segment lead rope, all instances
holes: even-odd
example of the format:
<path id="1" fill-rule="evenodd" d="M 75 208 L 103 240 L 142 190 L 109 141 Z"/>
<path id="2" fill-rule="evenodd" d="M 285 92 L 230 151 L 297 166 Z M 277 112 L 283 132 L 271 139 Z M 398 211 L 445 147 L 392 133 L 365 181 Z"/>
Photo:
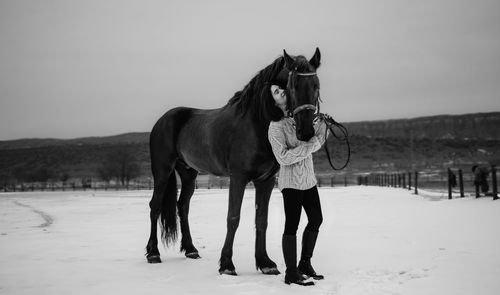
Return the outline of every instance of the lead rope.
<path id="1" fill-rule="evenodd" d="M 326 122 L 327 128 L 325 131 L 325 142 L 324 146 L 328 161 L 333 170 L 341 170 L 345 168 L 349 163 L 351 154 L 350 145 L 348 138 L 348 132 L 346 127 L 336 121 L 328 115 L 319 112 L 319 102 L 318 105 L 318 117 Z M 335 139 L 336 139 L 340 142 L 345 142 L 347 146 L 347 158 L 345 164 L 338 168 L 333 164 L 328 147 L 328 139 L 327 141 L 328 129 L 331 132 Z M 342 133 L 340 134 L 335 133 L 335 127 Z"/>
<path id="2" fill-rule="evenodd" d="M 320 102 L 322 102 L 321 98 L 319 95 L 316 104 L 316 116 L 325 121 L 327 128 L 325 131 L 325 142 L 324 146 L 325 150 L 329 163 L 333 170 L 341 170 L 345 168 L 349 163 L 351 154 L 350 145 L 348 138 L 348 133 L 347 128 L 340 123 L 336 122 L 330 115 L 324 114 L 320 112 Z M 330 130 L 333 136 L 340 142 L 345 142 L 347 146 L 347 157 L 346 161 L 342 167 L 338 168 L 333 164 L 328 148 L 328 142 L 327 140 L 328 130 Z M 294 89 L 293 83 L 295 82 L 295 75 L 308 76 L 316 75 L 316 72 L 312 73 L 297 73 L 297 67 L 295 70 L 289 72 L 287 89 Z M 335 134 L 335 126 L 339 129 L 342 134 L 341 135 Z M 289 117 L 293 116 L 294 112 L 288 111 L 287 114 Z M 287 92 L 287 97 L 289 94 Z"/>

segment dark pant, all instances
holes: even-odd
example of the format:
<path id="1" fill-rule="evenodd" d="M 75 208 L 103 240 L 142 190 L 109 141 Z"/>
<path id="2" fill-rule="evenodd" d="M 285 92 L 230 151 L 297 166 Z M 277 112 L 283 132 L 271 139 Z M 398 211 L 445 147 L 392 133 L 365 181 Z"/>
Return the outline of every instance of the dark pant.
<path id="1" fill-rule="evenodd" d="M 302 208 L 303 207 L 306 213 L 308 219 L 308 223 L 305 229 L 306 231 L 317 232 L 323 220 L 318 191 L 316 185 L 312 188 L 307 190 L 285 189 L 282 190 L 286 220 L 285 223 L 284 235 L 296 235 L 300 219 Z"/>

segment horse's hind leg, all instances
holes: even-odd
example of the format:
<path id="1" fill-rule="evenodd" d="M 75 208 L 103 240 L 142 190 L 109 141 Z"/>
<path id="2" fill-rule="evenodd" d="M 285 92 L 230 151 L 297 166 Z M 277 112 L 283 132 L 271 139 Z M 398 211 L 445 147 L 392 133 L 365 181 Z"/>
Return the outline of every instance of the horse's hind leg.
<path id="1" fill-rule="evenodd" d="M 178 208 L 178 212 L 180 219 L 180 224 L 182 237 L 181 242 L 181 251 L 184 251 L 186 257 L 195 259 L 200 258 L 198 251 L 193 244 L 191 235 L 190 230 L 188 217 L 189 213 L 190 201 L 195 189 L 195 183 L 198 172 L 181 161 L 178 161 L 175 168 L 179 174 L 182 183 L 180 195 L 179 199 L 177 203 Z"/>
<path id="2" fill-rule="evenodd" d="M 153 196 L 149 203 L 150 209 L 150 215 L 151 227 L 150 236 L 146 248 L 146 255 L 148 263 L 161 263 L 160 254 L 157 245 L 158 245 L 157 232 L 158 219 L 160 215 L 161 209 L 162 198 L 166 189 L 167 181 L 155 181 Z"/>
<path id="3" fill-rule="evenodd" d="M 164 166 L 163 170 L 154 174 L 154 186 L 153 197 L 149 203 L 150 209 L 150 215 L 151 227 L 150 236 L 146 248 L 146 255 L 148 263 L 161 263 L 160 254 L 157 246 L 158 244 L 157 233 L 158 219 L 164 210 L 165 205 L 173 201 L 175 203 L 177 188 L 175 173 L 173 167 L 175 161 L 172 161 L 171 165 Z M 166 200 L 168 198 L 175 198 L 172 201 Z M 174 210 L 173 214 L 175 214 Z"/>

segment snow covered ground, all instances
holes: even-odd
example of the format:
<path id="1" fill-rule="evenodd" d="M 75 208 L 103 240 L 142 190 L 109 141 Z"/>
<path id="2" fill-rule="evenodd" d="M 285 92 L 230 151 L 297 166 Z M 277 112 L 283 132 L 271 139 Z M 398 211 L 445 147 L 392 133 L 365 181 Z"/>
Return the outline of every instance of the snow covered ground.
<path id="1" fill-rule="evenodd" d="M 254 190 L 247 190 L 243 204 L 241 222 L 236 236 L 233 259 L 238 277 L 218 275 L 218 261 L 225 235 L 227 206 L 227 190 L 198 190 L 192 200 L 190 217 L 193 239 L 203 259 L 188 260 L 175 248 L 160 248 L 164 263 L 153 265 L 146 262 L 144 250 L 149 234 L 149 191 L 125 192 L 68 192 L 16 193 L 0 194 L 0 294 L 302 294 L 306 287 L 309 294 L 454 294 L 500 294 L 500 202 L 487 198 L 441 199 L 434 194 L 428 197 L 416 196 L 404 189 L 372 187 L 320 188 L 324 218 L 313 263 L 317 271 L 325 275 L 326 279 L 312 287 L 290 286 L 284 284 L 282 276 L 266 276 L 255 270 L 254 258 Z M 276 190 L 271 197 L 268 236 L 268 252 L 281 271 L 285 270 L 280 243 L 284 219 L 281 194 Z M 299 231 L 306 225 L 304 214 Z"/>

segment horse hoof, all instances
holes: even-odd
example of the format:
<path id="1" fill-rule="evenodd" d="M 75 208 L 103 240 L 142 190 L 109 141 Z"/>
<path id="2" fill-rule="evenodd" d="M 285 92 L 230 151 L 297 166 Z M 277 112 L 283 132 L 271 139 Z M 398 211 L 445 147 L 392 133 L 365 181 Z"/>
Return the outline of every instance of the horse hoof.
<path id="1" fill-rule="evenodd" d="M 157 263 L 161 263 L 162 262 L 159 255 L 154 255 L 147 257 L 147 259 L 148 263 L 153 263 L 153 264 Z"/>
<path id="2" fill-rule="evenodd" d="M 259 269 L 261 270 L 263 274 L 270 275 L 279 275 L 280 273 L 278 269 L 274 267 L 264 267 Z"/>
<path id="3" fill-rule="evenodd" d="M 224 274 L 226 275 L 237 276 L 237 272 L 236 274 L 235 270 L 231 270 L 225 269 L 227 270 L 219 270 L 219 272 L 222 276 Z"/>
<path id="4" fill-rule="evenodd" d="M 198 259 L 202 257 L 200 256 L 199 256 L 198 252 L 190 252 L 192 253 L 187 253 L 184 255 L 188 258 L 193 259 Z"/>

